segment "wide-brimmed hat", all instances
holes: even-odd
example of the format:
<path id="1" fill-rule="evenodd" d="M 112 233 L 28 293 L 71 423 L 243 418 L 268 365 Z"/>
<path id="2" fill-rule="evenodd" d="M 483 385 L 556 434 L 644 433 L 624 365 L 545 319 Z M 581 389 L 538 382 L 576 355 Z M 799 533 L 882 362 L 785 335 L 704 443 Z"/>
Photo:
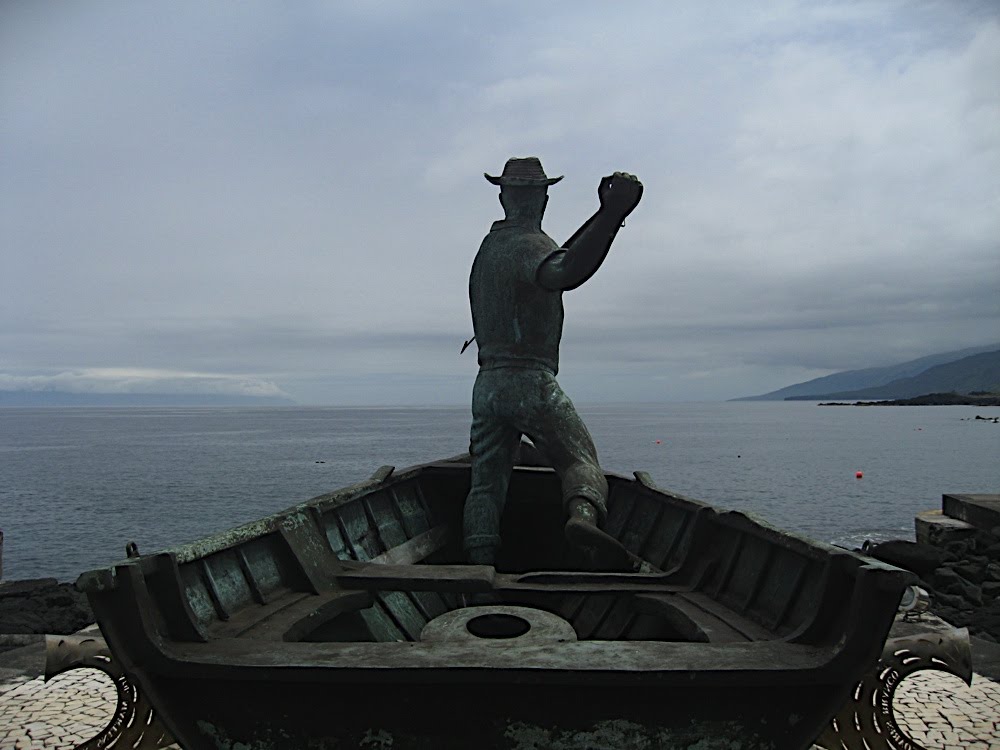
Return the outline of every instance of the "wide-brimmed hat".
<path id="1" fill-rule="evenodd" d="M 501 176 L 492 176 L 487 173 L 483 174 L 489 182 L 495 185 L 506 186 L 546 186 L 554 184 L 562 179 L 562 176 L 550 178 L 545 174 L 539 159 L 534 157 L 519 158 L 515 157 L 508 160 L 505 165 Z"/>

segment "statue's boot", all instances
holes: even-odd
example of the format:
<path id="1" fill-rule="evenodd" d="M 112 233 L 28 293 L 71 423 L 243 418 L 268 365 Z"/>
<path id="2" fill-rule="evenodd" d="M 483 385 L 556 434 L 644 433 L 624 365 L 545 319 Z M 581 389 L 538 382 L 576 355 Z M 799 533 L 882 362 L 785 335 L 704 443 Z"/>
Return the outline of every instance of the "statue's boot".
<path id="1" fill-rule="evenodd" d="M 597 524 L 597 512 L 593 505 L 585 500 L 579 499 L 569 504 L 570 517 L 565 526 L 565 536 L 574 547 L 582 551 L 596 570 L 634 572 L 640 569 L 642 560 L 631 553 L 615 538 L 600 529 Z"/>

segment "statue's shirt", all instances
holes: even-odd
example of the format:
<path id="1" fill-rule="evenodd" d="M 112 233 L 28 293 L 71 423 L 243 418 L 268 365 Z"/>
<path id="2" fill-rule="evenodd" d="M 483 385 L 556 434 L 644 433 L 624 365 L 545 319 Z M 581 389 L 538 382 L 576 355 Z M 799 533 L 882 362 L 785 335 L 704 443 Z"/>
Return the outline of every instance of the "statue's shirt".
<path id="1" fill-rule="evenodd" d="M 546 289 L 537 282 L 538 267 L 560 247 L 539 228 L 497 220 L 483 241 L 472 267 L 469 288 L 473 325 L 479 352 L 478 360 L 481 368 L 518 367 L 549 370 L 553 375 L 558 373 L 558 354 L 564 315 L 561 292 Z"/>

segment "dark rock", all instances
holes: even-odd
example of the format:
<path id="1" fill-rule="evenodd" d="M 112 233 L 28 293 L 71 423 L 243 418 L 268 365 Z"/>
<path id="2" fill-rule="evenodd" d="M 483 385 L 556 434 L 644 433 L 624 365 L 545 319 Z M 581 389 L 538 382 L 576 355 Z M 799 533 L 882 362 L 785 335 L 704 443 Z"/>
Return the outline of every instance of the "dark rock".
<path id="1" fill-rule="evenodd" d="M 970 584 L 963 590 L 962 596 L 973 605 L 980 606 L 983 604 L 982 592 L 980 587 L 976 585 Z"/>
<path id="2" fill-rule="evenodd" d="M 983 550 L 983 554 L 987 557 L 992 560 L 1000 560 L 1000 543 L 996 543 L 991 545 Z"/>
<path id="3" fill-rule="evenodd" d="M 970 542 L 962 540 L 960 541 L 955 541 L 947 543 L 945 546 L 946 551 L 951 555 L 957 558 L 964 558 L 968 552 L 970 547 Z"/>
<path id="4" fill-rule="evenodd" d="M 943 564 L 947 555 L 941 550 L 929 544 L 925 544 L 901 540 L 892 540 L 873 545 L 866 545 L 867 549 L 865 553 L 879 560 L 911 571 L 921 575 L 930 573 Z"/>
<path id="5" fill-rule="evenodd" d="M 955 596 L 959 597 L 973 606 L 978 606 L 982 604 L 982 593 L 980 587 L 966 579 L 953 567 L 943 567 L 936 571 L 933 577 L 933 588 L 939 594 Z"/>
<path id="6" fill-rule="evenodd" d="M 970 551 L 977 555 L 986 555 L 986 550 L 996 545 L 1000 541 L 991 534 L 979 530 L 974 537 L 970 540 Z"/>
<path id="7" fill-rule="evenodd" d="M 975 584 L 981 584 L 985 578 L 986 568 L 985 564 L 981 566 L 971 562 L 952 565 L 951 569 L 965 580 Z"/>
<path id="8" fill-rule="evenodd" d="M 994 563 L 990 563 L 987 567 L 985 573 L 985 580 L 992 581 L 1000 581 L 1000 564 Z"/>
<path id="9" fill-rule="evenodd" d="M 932 578 L 932 584 L 935 589 L 945 591 L 954 586 L 963 583 L 964 580 L 959 573 L 955 571 L 953 567 L 949 566 L 943 566 L 936 570 Z"/>
<path id="10" fill-rule="evenodd" d="M 42 591 L 58 586 L 58 581 L 54 578 L 42 578 L 38 579 L 29 579 L 9 581 L 0 584 L 0 599 L 33 596 Z"/>
<path id="11" fill-rule="evenodd" d="M 984 599 L 993 599 L 1000 596 L 1000 582 L 991 581 L 987 581 L 982 584 L 981 588 L 982 594 Z"/>
<path id="12" fill-rule="evenodd" d="M 941 605 L 956 610 L 966 609 L 970 606 L 961 596 L 944 593 L 937 593 L 933 595 L 933 608 L 936 612 Z"/>
<path id="13" fill-rule="evenodd" d="M 30 610 L 21 611 L 17 610 L 6 612 L 0 607 L 0 630 L 4 633 L 31 634 L 48 632 L 48 622 L 38 611 Z"/>
<path id="14" fill-rule="evenodd" d="M 94 622 L 94 616 L 85 595 L 74 588 L 72 584 L 58 582 L 54 579 L 40 579 L 33 581 L 15 581 L 0 586 L 0 633 L 9 634 L 49 633 L 54 634 L 70 634 Z"/>

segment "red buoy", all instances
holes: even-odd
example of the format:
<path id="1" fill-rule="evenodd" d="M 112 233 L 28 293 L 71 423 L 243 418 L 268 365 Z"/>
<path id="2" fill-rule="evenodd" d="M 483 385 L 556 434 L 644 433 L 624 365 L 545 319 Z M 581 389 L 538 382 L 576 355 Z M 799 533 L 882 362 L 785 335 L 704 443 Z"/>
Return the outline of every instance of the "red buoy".
<path id="1" fill-rule="evenodd" d="M 856 479 L 862 479 L 863 477 L 863 472 L 861 471 L 857 471 L 855 475 L 856 477 Z"/>
<path id="2" fill-rule="evenodd" d="M 661 444 L 661 440 L 657 439 L 654 443 L 658 445 Z"/>

